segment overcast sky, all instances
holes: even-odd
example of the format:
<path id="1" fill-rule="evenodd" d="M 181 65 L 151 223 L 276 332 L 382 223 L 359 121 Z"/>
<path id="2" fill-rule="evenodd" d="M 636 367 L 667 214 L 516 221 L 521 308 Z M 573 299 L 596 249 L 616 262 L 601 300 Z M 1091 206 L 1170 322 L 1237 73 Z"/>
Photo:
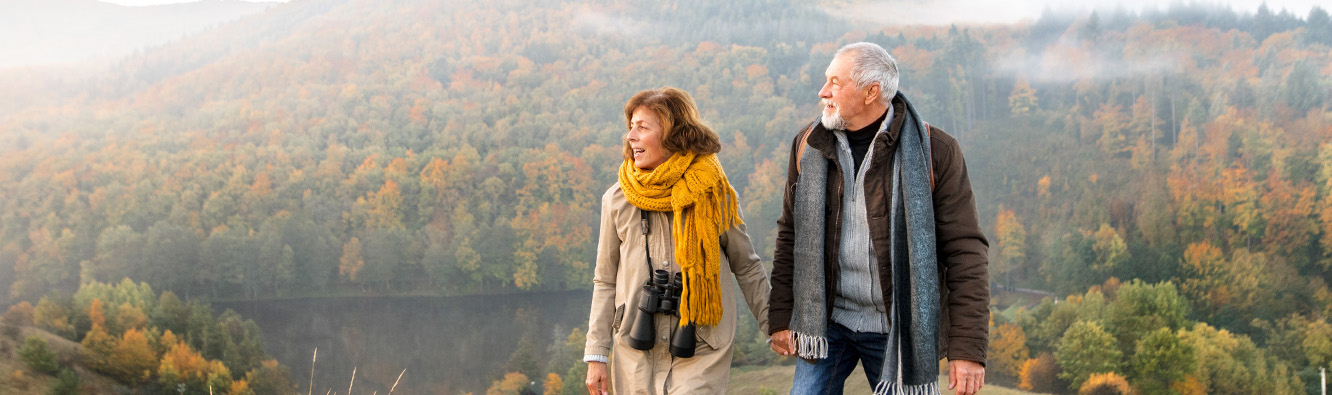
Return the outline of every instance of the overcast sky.
<path id="1" fill-rule="evenodd" d="M 201 0 L 100 0 L 103 2 L 131 6 L 141 6 L 166 4 L 185 3 L 197 2 Z M 273 2 L 284 3 L 290 0 L 240 0 L 240 1 L 263 2 Z"/>
<path id="2" fill-rule="evenodd" d="M 853 5 L 844 11 L 851 17 L 859 19 L 882 20 L 882 22 L 931 24 L 950 23 L 1009 23 L 1025 20 L 1035 20 L 1046 7 L 1059 11 L 1086 11 L 1092 9 L 1115 9 L 1121 6 L 1130 11 L 1140 11 L 1146 8 L 1166 8 L 1172 3 L 1189 3 L 1223 4 L 1238 12 L 1252 14 L 1265 2 L 1274 13 L 1284 9 L 1301 18 L 1306 17 L 1313 6 L 1327 0 L 1175 0 L 1171 1 L 1151 0 L 1089 0 L 1074 2 L 1050 0 L 887 0 L 861 3 Z M 133 6 L 196 2 L 201 0 L 100 0 L 104 2 Z M 238 0 L 261 2 L 287 2 L 291 0 Z M 212 1 L 239 1 L 235 0 L 207 0 Z"/>

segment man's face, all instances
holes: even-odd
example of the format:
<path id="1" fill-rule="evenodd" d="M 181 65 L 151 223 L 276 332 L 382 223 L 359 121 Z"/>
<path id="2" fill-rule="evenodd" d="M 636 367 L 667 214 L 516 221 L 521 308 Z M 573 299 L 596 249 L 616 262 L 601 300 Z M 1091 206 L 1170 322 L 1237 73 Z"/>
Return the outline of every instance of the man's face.
<path id="1" fill-rule="evenodd" d="M 825 73 L 825 83 L 819 93 L 823 107 L 822 125 L 829 130 L 846 129 L 849 120 L 863 113 L 866 109 L 866 90 L 858 88 L 851 78 L 852 62 L 847 55 L 834 57 Z"/>

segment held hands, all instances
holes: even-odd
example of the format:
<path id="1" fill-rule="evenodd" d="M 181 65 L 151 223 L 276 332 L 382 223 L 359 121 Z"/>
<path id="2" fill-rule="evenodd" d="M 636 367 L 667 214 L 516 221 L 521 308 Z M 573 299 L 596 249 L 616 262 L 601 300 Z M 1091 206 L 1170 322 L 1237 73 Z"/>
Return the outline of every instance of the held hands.
<path id="1" fill-rule="evenodd" d="M 791 333 L 789 330 L 782 330 L 771 335 L 769 339 L 769 345 L 772 350 L 780 355 L 787 356 L 795 355 Z"/>
<path id="2" fill-rule="evenodd" d="M 608 384 L 608 375 L 607 364 L 600 362 L 588 362 L 587 377 L 585 383 L 588 389 L 590 395 L 609 395 Z"/>
<path id="3" fill-rule="evenodd" d="M 983 366 L 977 362 L 964 360 L 949 360 L 949 389 L 956 389 L 956 395 L 975 395 L 984 384 L 985 371 Z"/>

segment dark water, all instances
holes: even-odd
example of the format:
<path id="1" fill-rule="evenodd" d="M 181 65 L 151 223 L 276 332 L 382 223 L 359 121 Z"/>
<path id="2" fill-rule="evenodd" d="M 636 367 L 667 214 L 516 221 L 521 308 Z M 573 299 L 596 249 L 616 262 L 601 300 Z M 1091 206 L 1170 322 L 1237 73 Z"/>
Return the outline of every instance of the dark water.
<path id="1" fill-rule="evenodd" d="M 500 377 L 522 338 L 526 337 L 535 343 L 539 365 L 545 366 L 552 344 L 563 344 L 573 327 L 585 326 L 591 297 L 590 292 L 458 297 L 374 298 L 350 298 L 217 303 L 213 306 L 220 311 L 229 308 L 256 322 L 263 332 L 268 352 L 291 370 L 292 378 L 303 394 L 309 392 L 312 353 L 318 348 L 314 369 L 313 393 L 323 394 L 330 390 L 346 395 L 353 368 L 357 369 L 353 393 L 386 393 L 402 370 L 407 369 L 393 394 L 458 394 L 468 392 L 482 395 L 492 382 Z M 540 386 L 541 378 L 532 378 Z"/>

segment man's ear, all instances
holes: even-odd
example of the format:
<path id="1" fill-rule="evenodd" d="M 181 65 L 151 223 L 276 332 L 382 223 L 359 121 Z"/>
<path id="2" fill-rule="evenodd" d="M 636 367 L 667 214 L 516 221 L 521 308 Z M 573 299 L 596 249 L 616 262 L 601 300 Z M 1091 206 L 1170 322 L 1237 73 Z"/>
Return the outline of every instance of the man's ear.
<path id="1" fill-rule="evenodd" d="M 881 87 L 879 83 L 875 81 L 867 90 L 866 95 L 864 99 L 864 104 L 868 105 L 878 100 L 881 93 Z"/>

